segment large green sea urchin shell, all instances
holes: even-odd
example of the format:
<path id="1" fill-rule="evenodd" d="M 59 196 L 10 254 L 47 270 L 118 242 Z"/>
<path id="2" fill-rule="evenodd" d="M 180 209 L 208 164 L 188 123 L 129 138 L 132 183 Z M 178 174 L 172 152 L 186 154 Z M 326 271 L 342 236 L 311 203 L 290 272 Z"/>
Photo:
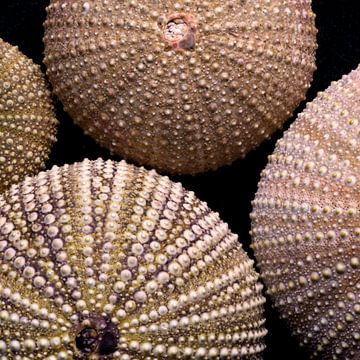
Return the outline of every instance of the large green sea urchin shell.
<path id="1" fill-rule="evenodd" d="M 250 260 L 226 224 L 191 192 L 185 191 L 181 185 L 149 171 L 122 163 L 86 160 L 81 163 L 52 169 L 13 187 L 0 198 L 0 321 L 1 327 L 0 352 L 9 358 L 44 359 L 194 359 L 261 359 L 266 331 L 264 327 L 262 286 Z"/>
<path id="2" fill-rule="evenodd" d="M 42 169 L 55 139 L 57 121 L 54 114 L 52 102 L 45 78 L 39 67 L 21 53 L 17 48 L 12 46 L 0 39 L 0 192 L 4 191 L 12 184 L 23 180 L 26 175 L 34 175 Z"/>
<path id="3" fill-rule="evenodd" d="M 190 0 L 132 1 L 104 0 L 52 0 L 47 10 L 48 14 L 45 26 L 45 61 L 48 75 L 56 93 L 75 122 L 102 145 L 125 158 L 170 173 L 196 173 L 217 168 L 242 157 L 280 127 L 304 97 L 309 86 L 315 66 L 316 32 L 310 0 L 222 0 L 210 1 Z"/>
<path id="4" fill-rule="evenodd" d="M 254 203 L 252 218 L 253 245 L 263 279 L 268 287 L 268 291 L 280 313 L 288 321 L 293 332 L 311 352 L 312 356 L 324 359 L 360 359 L 360 160 L 360 67 L 332 85 L 307 107 L 278 143 L 274 154 L 269 157 L 269 163 L 264 171 Z"/>

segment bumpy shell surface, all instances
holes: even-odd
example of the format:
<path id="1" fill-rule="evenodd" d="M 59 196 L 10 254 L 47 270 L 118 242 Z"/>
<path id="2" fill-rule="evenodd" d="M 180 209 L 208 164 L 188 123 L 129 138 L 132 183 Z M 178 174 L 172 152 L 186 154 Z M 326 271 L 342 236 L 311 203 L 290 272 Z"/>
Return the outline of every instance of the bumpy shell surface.
<path id="1" fill-rule="evenodd" d="M 0 316 L 1 328 L 0 353 L 11 358 L 18 356 L 35 359 L 111 359 L 224 358 L 261 359 L 266 331 L 264 327 L 262 286 L 250 260 L 226 224 L 191 192 L 185 191 L 181 185 L 149 171 L 121 163 L 86 160 L 82 163 L 52 169 L 13 187 L 0 198 Z"/>
<path id="2" fill-rule="evenodd" d="M 75 122 L 102 145 L 125 158 L 170 173 L 196 173 L 217 168 L 242 157 L 280 127 L 304 97 L 311 80 L 315 65 L 316 32 L 310 0 L 219 0 L 213 1 L 185 0 L 139 1 L 97 0 L 87 1 L 51 0 L 45 25 L 45 61 L 54 90 Z"/>
<path id="3" fill-rule="evenodd" d="M 269 293 L 282 316 L 287 319 L 293 331 L 310 350 L 313 357 L 319 356 L 323 359 L 360 359 L 360 351 L 360 189 L 360 67 L 331 86 L 317 97 L 298 118 L 276 147 L 274 154 L 269 157 L 269 163 L 263 172 L 254 204 L 252 219 L 253 245 L 260 269 Z"/>
<path id="4" fill-rule="evenodd" d="M 0 192 L 4 191 L 12 184 L 23 180 L 26 175 L 34 175 L 42 169 L 55 139 L 57 121 L 54 114 L 52 102 L 45 78 L 39 67 L 24 55 L 16 48 L 5 42 L 0 37 Z"/>

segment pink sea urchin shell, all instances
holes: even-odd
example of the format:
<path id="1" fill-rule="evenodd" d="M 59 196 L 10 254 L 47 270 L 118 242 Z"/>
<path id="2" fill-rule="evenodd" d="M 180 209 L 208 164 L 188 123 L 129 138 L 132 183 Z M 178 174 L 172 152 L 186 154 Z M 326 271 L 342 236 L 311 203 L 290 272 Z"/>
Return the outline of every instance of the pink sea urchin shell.
<path id="1" fill-rule="evenodd" d="M 263 172 L 256 197 L 253 204 L 252 223 L 253 246 L 259 266 L 270 296 L 282 317 L 286 318 L 293 332 L 314 356 L 323 359 L 358 359 L 360 355 L 360 310 L 359 273 L 360 261 L 359 250 L 360 226 L 360 67 L 332 85 L 315 99 L 298 118 L 277 144 L 275 151 L 269 158 L 269 163 Z"/>

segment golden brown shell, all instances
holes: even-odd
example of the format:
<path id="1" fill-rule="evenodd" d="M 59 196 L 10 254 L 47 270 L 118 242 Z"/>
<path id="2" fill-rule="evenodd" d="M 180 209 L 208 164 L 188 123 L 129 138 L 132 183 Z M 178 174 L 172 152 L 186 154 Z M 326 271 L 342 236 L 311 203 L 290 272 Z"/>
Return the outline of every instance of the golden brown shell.
<path id="1" fill-rule="evenodd" d="M 0 354 L 12 359 L 18 358 L 47 360 L 66 359 L 230 359 L 260 360 L 266 332 L 264 326 L 262 286 L 250 260 L 239 243 L 236 235 L 231 233 L 225 223 L 191 192 L 185 191 L 181 185 L 150 171 L 122 163 L 86 160 L 81 163 L 52 169 L 13 187 L 0 198 Z"/>
<path id="2" fill-rule="evenodd" d="M 214 1 L 186 0 L 139 1 L 97 0 L 52 0 L 47 10 L 48 14 L 45 24 L 45 62 L 50 80 L 65 109 L 82 128 L 98 142 L 120 156 L 169 173 L 192 174 L 220 167 L 244 156 L 282 125 L 305 96 L 315 67 L 316 32 L 310 0 L 218 0 Z"/>
<path id="3" fill-rule="evenodd" d="M 286 318 L 293 332 L 300 340 L 302 345 L 308 347 L 313 357 L 324 359 L 360 359 L 360 351 L 360 180 L 360 67 L 332 85 L 315 99 L 298 118 L 277 144 L 274 154 L 269 157 L 269 163 L 263 173 L 253 205 L 252 223 L 253 246 L 261 272 L 269 293 L 282 317 Z"/>
<path id="4" fill-rule="evenodd" d="M 0 39 L 0 192 L 5 191 L 12 184 L 22 180 L 28 175 L 34 175 L 44 168 L 52 145 L 55 140 L 57 120 L 55 116 L 51 98 L 45 78 L 38 66 L 20 52 L 17 47 L 14 47 Z"/>

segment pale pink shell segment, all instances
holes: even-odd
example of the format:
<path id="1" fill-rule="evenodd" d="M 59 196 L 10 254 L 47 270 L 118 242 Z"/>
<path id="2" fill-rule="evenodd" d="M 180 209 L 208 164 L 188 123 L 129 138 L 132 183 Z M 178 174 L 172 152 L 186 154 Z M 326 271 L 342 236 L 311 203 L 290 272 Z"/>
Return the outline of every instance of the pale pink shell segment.
<path id="1" fill-rule="evenodd" d="M 360 67 L 331 85 L 326 91 L 319 93 L 317 97 L 298 118 L 277 144 L 275 151 L 269 158 L 269 163 L 263 172 L 256 197 L 253 203 L 252 224 L 253 245 L 261 272 L 269 293 L 282 317 L 286 318 L 292 331 L 309 350 L 313 357 L 324 359 L 340 359 L 360 357 L 359 332 L 360 318 L 359 285 L 360 197 Z"/>

